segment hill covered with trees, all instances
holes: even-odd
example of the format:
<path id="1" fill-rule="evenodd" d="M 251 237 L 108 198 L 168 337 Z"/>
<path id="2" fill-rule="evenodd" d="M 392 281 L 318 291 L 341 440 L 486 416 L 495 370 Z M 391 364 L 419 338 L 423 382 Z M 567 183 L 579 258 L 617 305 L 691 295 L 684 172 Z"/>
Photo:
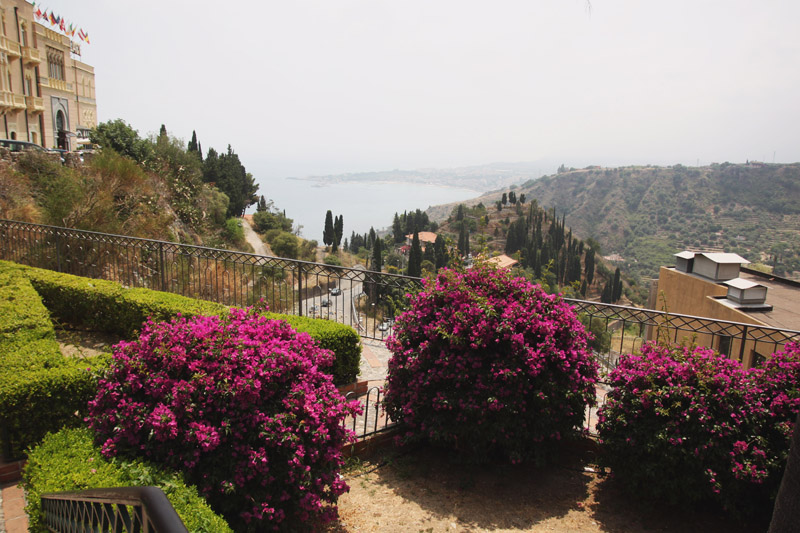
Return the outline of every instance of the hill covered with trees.
<path id="1" fill-rule="evenodd" d="M 236 218 L 244 213 L 244 209 L 257 201 L 257 186 L 230 146 L 224 154 L 210 150 L 204 159 L 195 135 L 187 147 L 183 142 L 169 135 L 164 125 L 157 136 L 143 138 L 123 120 L 118 119 L 100 124 L 91 134 L 91 141 L 103 147 L 98 153 L 85 155 L 85 163 L 75 166 L 64 166 L 50 154 L 24 153 L 13 164 L 9 162 L 0 168 L 0 217 L 87 230 L 218 247 L 246 249 L 242 228 Z"/>
<path id="2" fill-rule="evenodd" d="M 601 255 L 622 257 L 617 263 L 626 273 L 643 278 L 656 277 L 660 266 L 674 263 L 672 254 L 684 249 L 734 252 L 781 275 L 797 277 L 800 269 L 800 164 L 767 164 L 754 162 L 743 164 L 722 163 L 701 167 L 674 166 L 670 167 L 640 166 L 613 168 L 588 167 L 583 169 L 560 169 L 559 173 L 526 182 L 514 188 L 485 195 L 471 202 L 491 205 L 509 190 L 537 201 L 539 205 L 565 215 L 565 222 L 578 236 L 597 242 Z"/>

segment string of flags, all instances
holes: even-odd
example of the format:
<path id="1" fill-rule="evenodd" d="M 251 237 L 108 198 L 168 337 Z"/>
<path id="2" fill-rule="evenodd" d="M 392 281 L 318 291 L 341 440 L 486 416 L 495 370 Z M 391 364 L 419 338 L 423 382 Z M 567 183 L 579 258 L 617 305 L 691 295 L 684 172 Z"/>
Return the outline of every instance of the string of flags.
<path id="1" fill-rule="evenodd" d="M 49 13 L 46 7 L 43 11 L 41 7 L 37 7 L 35 2 L 33 2 L 34 14 L 36 19 L 49 23 L 71 38 L 75 37 L 77 31 L 77 37 L 82 41 L 90 45 L 89 34 L 71 23 L 68 24 L 65 18 L 59 15 L 55 15 L 51 9 Z"/>

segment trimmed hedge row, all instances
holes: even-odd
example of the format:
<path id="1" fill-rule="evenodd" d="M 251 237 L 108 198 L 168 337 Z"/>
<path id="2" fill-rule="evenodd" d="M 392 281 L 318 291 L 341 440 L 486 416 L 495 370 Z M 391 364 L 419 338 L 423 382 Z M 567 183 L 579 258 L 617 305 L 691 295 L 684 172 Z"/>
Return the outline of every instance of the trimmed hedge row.
<path id="1" fill-rule="evenodd" d="M 85 415 L 88 402 L 96 392 L 96 381 L 91 368 L 106 365 L 104 358 L 68 359 L 61 354 L 47 310 L 21 268 L 10 263 L 0 262 L 0 421 L 2 450 L 7 459 L 21 456 L 25 448 L 37 442 L 49 431 L 55 431 L 64 426 L 79 424 Z"/>
<path id="2" fill-rule="evenodd" d="M 150 317 L 155 321 L 168 321 L 179 313 L 187 317 L 201 315 L 217 315 L 225 311 L 226 307 L 220 304 L 184 297 L 179 295 L 140 288 L 127 289 L 115 282 L 81 277 L 32 267 L 25 267 L 25 273 L 51 313 L 61 321 L 86 327 L 90 329 L 119 335 L 126 339 L 133 339 L 144 322 Z"/>
<path id="3" fill-rule="evenodd" d="M 227 533 L 232 531 L 224 519 L 213 512 L 194 487 L 186 485 L 180 475 L 164 471 L 145 462 L 105 459 L 93 441 L 92 433 L 87 429 L 65 429 L 45 437 L 41 444 L 30 452 L 24 471 L 24 485 L 27 495 L 26 511 L 29 517 L 29 531 L 46 533 L 46 528 L 42 525 L 41 502 L 40 495 L 47 492 L 74 491 L 97 488 L 132 486 L 158 486 L 163 490 L 189 531 L 195 533 Z"/>
<path id="4" fill-rule="evenodd" d="M 142 288 L 127 289 L 115 282 L 80 277 L 37 268 L 24 267 L 26 274 L 52 314 L 61 321 L 119 335 L 129 340 L 133 339 L 143 323 L 150 317 L 155 321 L 167 321 L 180 314 L 185 317 L 204 315 L 220 315 L 228 309 L 220 304 Z M 351 327 L 331 321 L 273 313 L 265 313 L 269 318 L 283 320 L 299 331 L 309 333 L 322 347 L 333 351 L 336 355 L 333 371 L 334 382 L 338 385 L 352 383 L 358 375 L 361 350 L 359 335 Z"/>

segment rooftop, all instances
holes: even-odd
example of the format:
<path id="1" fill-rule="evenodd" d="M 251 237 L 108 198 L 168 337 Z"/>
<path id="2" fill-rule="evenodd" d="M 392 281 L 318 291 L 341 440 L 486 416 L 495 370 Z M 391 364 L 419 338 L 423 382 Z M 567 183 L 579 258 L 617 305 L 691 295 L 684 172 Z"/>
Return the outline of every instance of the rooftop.
<path id="1" fill-rule="evenodd" d="M 770 326 L 781 329 L 800 330 L 800 284 L 781 278 L 767 275 L 744 268 L 740 273 L 740 280 L 754 284 L 760 285 L 768 288 L 767 299 L 766 303 L 772 305 L 772 310 L 764 312 L 754 312 L 753 317 Z"/>

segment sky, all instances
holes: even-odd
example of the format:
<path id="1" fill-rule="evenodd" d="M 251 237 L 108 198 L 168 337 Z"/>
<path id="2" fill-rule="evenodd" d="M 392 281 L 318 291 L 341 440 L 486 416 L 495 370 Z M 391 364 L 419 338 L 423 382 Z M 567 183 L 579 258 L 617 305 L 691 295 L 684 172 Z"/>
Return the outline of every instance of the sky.
<path id="1" fill-rule="evenodd" d="M 800 162 L 800 2 L 793 0 L 674 0 L 667 2 L 632 0 L 274 0 L 233 2 L 179 1 L 52 0 L 40 4 L 88 31 L 91 44 L 82 44 L 83 60 L 95 67 L 99 120 L 122 118 L 144 135 L 156 133 L 163 122 L 170 134 L 188 141 L 194 129 L 203 148 L 225 149 L 230 144 L 257 179 L 383 170 L 460 167 L 494 162 L 561 161 L 568 166 L 681 163 L 685 165 L 751 161 Z"/>

